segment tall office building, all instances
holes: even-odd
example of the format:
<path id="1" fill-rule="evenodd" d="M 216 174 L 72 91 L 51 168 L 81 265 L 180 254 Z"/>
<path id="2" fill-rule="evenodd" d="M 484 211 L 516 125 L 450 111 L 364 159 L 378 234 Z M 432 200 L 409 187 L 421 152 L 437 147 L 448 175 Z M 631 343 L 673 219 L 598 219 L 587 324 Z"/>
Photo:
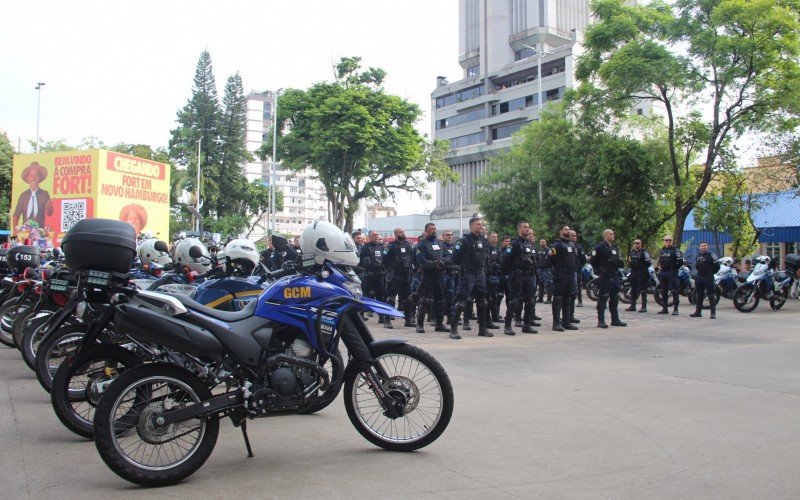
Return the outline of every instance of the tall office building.
<path id="1" fill-rule="evenodd" d="M 283 194 L 284 207 L 282 211 L 275 214 L 275 229 L 278 234 L 300 235 L 307 225 L 316 220 L 328 220 L 327 201 L 323 184 L 314 178 L 314 171 L 310 169 L 298 172 L 282 169 L 281 165 L 277 164 L 275 174 L 275 188 Z M 273 109 L 275 96 L 272 91 L 260 92 L 252 91 L 247 98 L 247 117 L 246 148 L 255 156 L 264 143 L 268 141 L 272 130 Z M 249 182 L 260 180 L 268 185 L 270 181 L 271 158 L 265 161 L 256 160 L 245 165 L 245 175 Z M 252 233 L 251 238 L 257 239 L 265 235 L 266 231 L 262 229 Z M 265 229 L 269 220 L 266 215 L 260 223 Z"/>
<path id="2" fill-rule="evenodd" d="M 476 196 L 480 188 L 473 183 L 486 171 L 488 159 L 509 149 L 512 134 L 538 117 L 542 104 L 562 99 L 565 89 L 574 85 L 574 68 L 583 31 L 590 21 L 589 0 L 459 0 L 459 63 L 463 70 L 463 79 L 452 83 L 440 76 L 432 95 L 433 137 L 451 142 L 451 150 L 446 160 L 461 177 L 460 183 L 437 184 L 436 209 L 430 215 L 443 228 L 458 230 L 462 211 L 465 219 L 477 211 Z"/>

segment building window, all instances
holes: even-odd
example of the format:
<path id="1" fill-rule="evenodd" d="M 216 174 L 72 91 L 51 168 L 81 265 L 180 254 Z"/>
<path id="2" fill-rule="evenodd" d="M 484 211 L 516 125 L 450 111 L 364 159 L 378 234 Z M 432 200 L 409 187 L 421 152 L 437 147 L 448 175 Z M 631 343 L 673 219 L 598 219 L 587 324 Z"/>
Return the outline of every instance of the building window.
<path id="1" fill-rule="evenodd" d="M 643 109 L 641 108 L 637 108 L 636 113 L 637 111 L 637 115 L 643 115 Z"/>
<path id="2" fill-rule="evenodd" d="M 521 128 L 531 121 L 527 121 L 519 123 L 498 127 L 492 129 L 492 140 L 496 140 L 508 138 L 510 137 Z"/>
<path id="3" fill-rule="evenodd" d="M 455 149 L 484 142 L 485 142 L 484 134 L 483 132 L 475 133 L 457 137 L 450 139 L 451 149 Z"/>
<path id="4" fill-rule="evenodd" d="M 465 11 L 465 48 L 467 52 L 479 49 L 479 0 L 466 0 Z"/>
<path id="5" fill-rule="evenodd" d="M 514 56 L 515 54 L 515 61 L 519 61 L 533 56 L 536 53 L 531 49 L 526 47 L 522 49 L 515 51 Z"/>
<path id="6" fill-rule="evenodd" d="M 466 73 L 466 77 L 468 78 L 478 76 L 480 67 L 479 65 L 475 65 L 468 68 L 467 67 Z"/>
<path id="7" fill-rule="evenodd" d="M 459 102 L 463 102 L 480 96 L 485 94 L 485 87 L 482 85 L 466 89 L 462 91 L 453 93 L 436 99 L 436 107 L 437 109 L 455 104 Z"/>
<path id="8" fill-rule="evenodd" d="M 765 249 L 766 255 L 770 257 L 770 259 L 778 262 L 778 265 L 780 265 L 780 243 L 776 243 L 772 242 L 773 243 L 765 243 Z"/>
<path id="9" fill-rule="evenodd" d="M 483 107 L 476 109 L 450 117 L 442 119 L 436 121 L 436 129 L 438 130 L 479 120 L 485 118 L 485 111 Z"/>

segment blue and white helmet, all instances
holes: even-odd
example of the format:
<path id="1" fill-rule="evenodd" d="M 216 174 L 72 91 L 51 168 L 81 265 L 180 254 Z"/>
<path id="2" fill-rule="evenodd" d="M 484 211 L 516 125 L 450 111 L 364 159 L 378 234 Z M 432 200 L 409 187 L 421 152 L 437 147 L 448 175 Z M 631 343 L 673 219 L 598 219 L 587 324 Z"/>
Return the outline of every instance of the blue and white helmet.
<path id="1" fill-rule="evenodd" d="M 355 244 L 350 235 L 344 232 L 335 225 L 326 221 L 316 221 L 304 229 L 300 242 L 301 251 L 306 254 L 315 254 L 315 260 L 317 264 L 321 264 L 326 260 L 333 264 L 351 266 L 357 266 L 359 262 Z"/>

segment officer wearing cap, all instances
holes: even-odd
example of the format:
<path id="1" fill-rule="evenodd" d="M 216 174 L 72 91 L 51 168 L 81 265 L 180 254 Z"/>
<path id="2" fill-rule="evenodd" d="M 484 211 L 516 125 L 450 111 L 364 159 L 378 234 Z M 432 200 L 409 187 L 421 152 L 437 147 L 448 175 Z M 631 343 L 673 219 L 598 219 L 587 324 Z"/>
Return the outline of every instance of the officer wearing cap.
<path id="1" fill-rule="evenodd" d="M 618 303 L 620 288 L 619 273 L 623 265 L 620 251 L 614 243 L 615 239 L 615 234 L 613 230 L 607 228 L 603 233 L 603 241 L 597 245 L 592 252 L 590 263 L 598 274 L 598 295 L 597 313 L 598 321 L 597 326 L 604 329 L 609 327 L 605 322 L 605 312 L 607 307 L 610 313 L 612 326 L 624 327 L 628 324 L 621 321 L 618 312 Z"/>
<path id="2" fill-rule="evenodd" d="M 551 246 L 545 261 L 545 265 L 552 268 L 552 277 L 553 281 L 552 288 L 553 295 L 552 302 L 553 323 L 552 330 L 559 332 L 566 330 L 579 330 L 576 326 L 565 320 L 569 318 L 568 304 L 571 298 L 574 279 L 574 274 L 578 268 L 578 260 L 577 249 L 574 242 L 569 237 L 570 229 L 569 225 L 564 224 L 559 227 L 559 236 Z"/>
<path id="3" fill-rule="evenodd" d="M 678 315 L 679 295 L 679 282 L 678 271 L 684 265 L 683 255 L 680 249 L 672 246 L 672 237 L 668 235 L 664 237 L 664 246 L 659 252 L 659 277 L 661 289 L 662 303 L 662 309 L 657 314 L 668 314 L 668 299 L 670 290 L 674 299 L 673 310 L 673 315 Z"/>
<path id="4" fill-rule="evenodd" d="M 385 288 L 384 284 L 385 268 L 383 261 L 385 249 L 379 241 L 379 236 L 377 232 L 373 230 L 368 233 L 369 241 L 362 246 L 360 253 L 360 261 L 359 265 L 363 270 L 362 287 L 364 295 L 382 302 L 385 301 Z M 382 315 L 379 318 L 379 323 L 383 323 L 388 319 Z"/>
<path id="5" fill-rule="evenodd" d="M 406 306 L 410 292 L 413 258 L 413 249 L 402 228 L 394 229 L 395 241 L 389 243 L 386 247 L 384 259 L 384 265 L 387 270 L 387 297 L 389 305 L 394 305 L 396 296 L 398 307 L 404 309 L 405 322 L 404 327 L 414 327 L 413 312 Z M 385 324 L 386 328 L 392 328 L 391 319 L 387 317 Z"/>
<path id="6" fill-rule="evenodd" d="M 453 263 L 459 266 L 459 279 L 456 291 L 454 315 L 451 321 L 451 330 L 450 337 L 454 339 L 460 339 L 458 328 L 458 321 L 461 314 L 466 308 L 466 302 L 469 298 L 473 298 L 477 306 L 477 312 L 479 328 L 479 336 L 491 337 L 494 335 L 487 330 L 486 315 L 487 304 L 486 299 L 487 292 L 486 275 L 486 269 L 489 265 L 489 242 L 485 237 L 485 224 L 481 215 L 477 214 L 469 220 L 470 232 L 457 241 L 453 249 Z"/>
<path id="7" fill-rule="evenodd" d="M 711 312 L 709 318 L 716 319 L 716 312 L 714 275 L 720 270 L 720 264 L 717 255 L 708 251 L 708 242 L 701 242 L 699 246 L 700 251 L 696 258 L 695 267 L 697 274 L 695 281 L 696 292 L 695 301 L 696 311 L 689 316 L 693 317 L 702 317 L 701 313 L 704 297 L 707 293 Z"/>
<path id="8" fill-rule="evenodd" d="M 650 255 L 643 247 L 642 241 L 638 239 L 633 242 L 633 248 L 629 254 L 628 260 L 630 271 L 629 280 L 631 284 L 631 303 L 627 311 L 636 311 L 636 304 L 640 294 L 642 299 L 640 313 L 647 311 L 647 290 L 649 278 L 649 268 L 652 264 Z"/>

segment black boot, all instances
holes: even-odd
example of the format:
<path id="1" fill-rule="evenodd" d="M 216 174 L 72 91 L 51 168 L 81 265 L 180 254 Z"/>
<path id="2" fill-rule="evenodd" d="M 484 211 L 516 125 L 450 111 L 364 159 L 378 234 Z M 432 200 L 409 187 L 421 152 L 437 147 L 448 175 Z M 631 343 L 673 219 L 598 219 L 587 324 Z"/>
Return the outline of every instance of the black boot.
<path id="1" fill-rule="evenodd" d="M 416 326 L 415 321 L 414 315 L 416 308 L 415 306 L 416 302 L 410 294 L 406 301 L 404 309 L 404 327 L 409 327 L 413 328 Z"/>
<path id="2" fill-rule="evenodd" d="M 428 304 L 428 299 L 423 297 L 420 301 L 417 313 L 416 324 L 416 333 L 425 333 L 424 324 L 425 311 L 426 311 Z"/>
<path id="3" fill-rule="evenodd" d="M 553 323 L 552 330 L 558 332 L 564 332 L 560 317 L 561 313 L 561 297 L 556 297 L 552 302 L 552 306 Z"/>
<path id="4" fill-rule="evenodd" d="M 530 299 L 526 299 L 523 304 L 523 332 L 528 333 L 533 333 L 531 332 L 525 332 L 524 328 L 526 324 L 528 328 L 542 326 L 533 319 L 534 302 Z"/>
<path id="5" fill-rule="evenodd" d="M 448 332 L 450 328 L 447 328 L 443 322 L 446 305 L 446 301 L 439 301 L 435 303 L 436 315 L 436 319 L 435 332 Z"/>
<path id="6" fill-rule="evenodd" d="M 570 319 L 571 299 L 562 300 L 561 302 L 562 308 L 562 327 L 566 330 L 578 330 L 578 327 L 571 323 Z"/>
<path id="7" fill-rule="evenodd" d="M 461 339 L 458 329 L 458 324 L 460 316 L 464 308 L 463 302 L 458 302 L 454 308 L 454 312 L 451 324 L 450 333 L 450 339 Z"/>
<path id="8" fill-rule="evenodd" d="M 507 300 L 507 307 L 505 316 L 504 320 L 505 324 L 504 333 L 507 335 L 516 335 L 512 327 L 512 322 L 517 308 L 518 300 L 516 299 L 511 300 Z"/>
<path id="9" fill-rule="evenodd" d="M 625 309 L 625 311 L 633 312 L 636 311 L 636 298 L 632 298 L 631 302 L 628 308 Z"/>
<path id="10" fill-rule="evenodd" d="M 696 318 L 702 317 L 701 308 L 701 306 L 696 306 L 695 312 L 690 314 L 689 316 L 692 317 L 698 317 Z"/>
<path id="11" fill-rule="evenodd" d="M 579 324 L 580 320 L 576 319 L 574 315 L 575 313 L 576 300 L 576 296 L 574 295 L 570 298 L 569 305 L 569 310 L 568 308 L 569 316 L 569 323 L 575 324 Z"/>
<path id="12" fill-rule="evenodd" d="M 673 291 L 672 293 L 674 301 L 672 315 L 676 316 L 680 313 L 678 313 L 679 297 L 679 292 L 677 291 Z"/>
<path id="13" fill-rule="evenodd" d="M 385 316 L 384 321 L 384 327 L 388 329 L 394 329 L 394 328 L 391 322 L 391 317 L 387 316 Z"/>
<path id="14" fill-rule="evenodd" d="M 492 304 L 491 313 L 491 318 L 493 322 L 499 322 L 501 321 L 499 313 L 501 304 L 504 297 L 504 295 L 500 293 L 496 294 L 494 303 Z"/>
<path id="15" fill-rule="evenodd" d="M 620 320 L 618 313 L 619 296 L 618 293 L 610 296 L 609 299 L 609 311 L 612 319 L 611 326 L 625 327 L 628 324 Z"/>
<path id="16" fill-rule="evenodd" d="M 478 336 L 489 337 L 495 336 L 488 330 L 487 319 L 488 314 L 487 305 L 485 299 L 481 300 L 479 299 L 477 303 L 477 320 L 479 328 Z"/>
<path id="17" fill-rule="evenodd" d="M 710 319 L 716 319 L 716 307 L 713 305 L 711 305 L 710 310 Z"/>
<path id="18" fill-rule="evenodd" d="M 664 290 L 661 294 L 662 298 L 662 309 L 657 313 L 660 314 L 667 314 L 669 313 L 668 308 L 668 302 L 669 292 Z"/>
<path id="19" fill-rule="evenodd" d="M 597 316 L 598 318 L 597 327 L 603 329 L 609 328 L 605 321 L 605 312 L 607 308 L 607 304 L 610 296 L 605 294 L 598 297 L 597 310 Z"/>
<path id="20" fill-rule="evenodd" d="M 582 296 L 582 287 L 580 286 L 578 287 L 577 302 L 577 307 L 583 307 Z"/>
<path id="21" fill-rule="evenodd" d="M 641 313 L 646 313 L 647 311 L 647 292 L 645 291 L 641 293 L 641 307 L 638 312 Z"/>

